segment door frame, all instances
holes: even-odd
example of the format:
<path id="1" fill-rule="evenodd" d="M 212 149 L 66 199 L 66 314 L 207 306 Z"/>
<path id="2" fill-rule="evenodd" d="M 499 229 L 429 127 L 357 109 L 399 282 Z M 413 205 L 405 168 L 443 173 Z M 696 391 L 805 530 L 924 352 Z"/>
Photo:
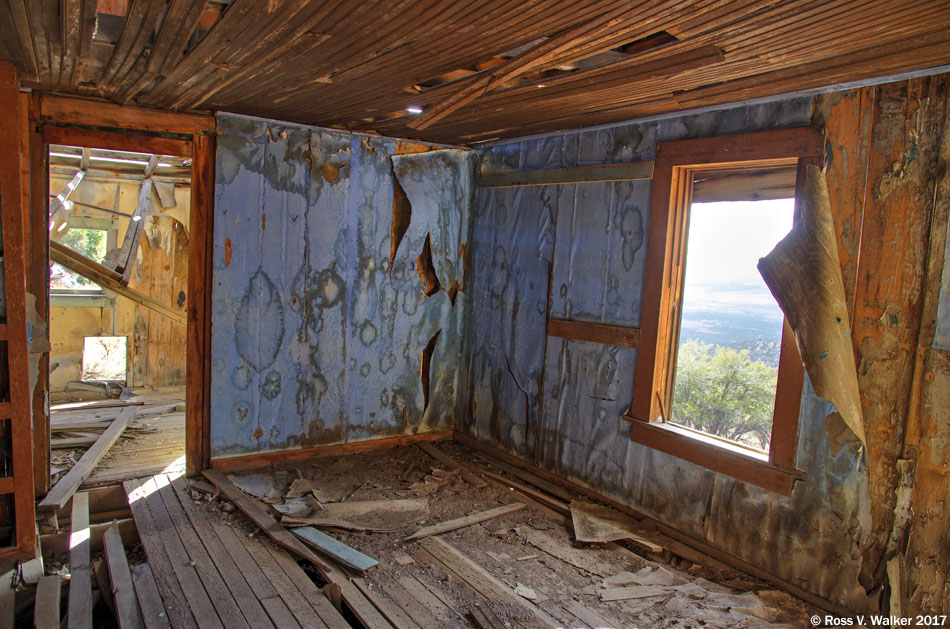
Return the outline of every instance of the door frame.
<path id="1" fill-rule="evenodd" d="M 40 362 L 40 374 L 34 392 L 34 474 L 38 494 L 48 492 L 50 462 L 49 451 L 48 372 L 49 304 L 48 176 L 48 144 L 57 144 L 188 156 L 192 158 L 187 305 L 186 358 L 186 470 L 190 476 L 210 467 L 210 313 L 216 129 L 214 116 L 178 113 L 118 105 L 105 101 L 33 92 L 30 101 L 30 110 L 31 266 L 32 290 L 45 293 L 44 314 L 46 321 L 47 350 Z"/>

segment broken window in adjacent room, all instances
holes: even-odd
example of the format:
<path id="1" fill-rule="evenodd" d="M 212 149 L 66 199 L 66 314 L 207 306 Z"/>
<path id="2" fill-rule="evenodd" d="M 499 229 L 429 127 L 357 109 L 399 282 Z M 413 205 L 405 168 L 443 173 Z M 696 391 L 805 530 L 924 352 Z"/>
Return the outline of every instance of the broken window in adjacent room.
<path id="1" fill-rule="evenodd" d="M 767 453 L 771 438 L 784 316 L 758 272 L 756 265 L 792 228 L 794 198 L 772 200 L 700 203 L 692 203 L 688 210 L 688 227 L 679 341 L 676 353 L 670 422 Z"/>
<path id="2" fill-rule="evenodd" d="M 105 259 L 107 253 L 109 232 L 105 229 L 87 228 L 75 228 L 64 222 L 69 230 L 64 234 L 55 239 L 62 244 L 96 262 L 102 263 Z M 55 292 L 101 292 L 101 287 L 90 280 L 71 271 L 56 263 L 51 263 L 50 282 L 50 288 Z"/>

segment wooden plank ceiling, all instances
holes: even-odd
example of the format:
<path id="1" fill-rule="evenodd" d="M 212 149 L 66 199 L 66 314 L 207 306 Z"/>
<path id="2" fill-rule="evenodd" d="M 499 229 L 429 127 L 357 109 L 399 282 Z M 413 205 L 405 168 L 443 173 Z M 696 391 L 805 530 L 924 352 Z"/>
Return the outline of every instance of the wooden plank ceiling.
<path id="1" fill-rule="evenodd" d="M 29 87 L 61 93 L 103 97 L 115 102 L 179 111 L 223 110 L 313 124 L 459 144 L 583 126 L 802 90 L 946 64 L 950 59 L 950 3 L 945 0 L 599 0 L 322 0 L 0 0 L 0 58 L 14 60 Z"/>

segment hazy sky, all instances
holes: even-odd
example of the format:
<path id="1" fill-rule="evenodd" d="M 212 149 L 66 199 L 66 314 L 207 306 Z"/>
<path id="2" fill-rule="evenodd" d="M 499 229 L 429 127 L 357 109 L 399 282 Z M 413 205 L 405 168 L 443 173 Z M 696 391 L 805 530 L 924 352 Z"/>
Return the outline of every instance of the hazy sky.
<path id="1" fill-rule="evenodd" d="M 687 255 L 686 286 L 739 282 L 764 284 L 756 267 L 758 260 L 768 254 L 772 249 L 792 228 L 794 198 L 771 201 L 694 203 L 691 207 Z"/>

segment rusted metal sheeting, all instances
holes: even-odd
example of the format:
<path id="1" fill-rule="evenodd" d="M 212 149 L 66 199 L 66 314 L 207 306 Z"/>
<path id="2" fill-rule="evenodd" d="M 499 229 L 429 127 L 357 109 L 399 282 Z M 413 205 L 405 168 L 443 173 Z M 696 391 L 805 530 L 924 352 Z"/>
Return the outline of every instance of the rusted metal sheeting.
<path id="1" fill-rule="evenodd" d="M 457 357 L 437 348 L 458 348 L 462 308 L 453 308 L 444 290 L 425 299 L 415 263 L 432 216 L 416 216 L 390 273 L 390 240 L 394 189 L 392 156 L 397 152 L 397 141 L 230 115 L 219 115 L 214 240 L 211 431 L 213 456 L 259 452 L 450 428 L 453 424 Z M 454 151 L 444 159 L 458 164 L 455 226 L 458 240 L 467 233 L 471 172 L 463 155 Z M 441 328 L 432 370 L 437 375 L 426 412 L 420 374 L 422 350 Z M 443 173 L 423 170 L 409 187 L 413 194 L 441 194 Z M 456 259 L 458 247 L 444 256 Z M 432 243 L 436 258 L 444 252 Z"/>
<path id="2" fill-rule="evenodd" d="M 803 396 L 798 467 L 809 475 L 787 498 L 735 481 L 682 460 L 632 442 L 622 414 L 631 398 L 637 351 L 545 336 L 548 264 L 551 268 L 550 309 L 551 316 L 617 325 L 639 326 L 645 242 L 637 243 L 649 220 L 650 182 L 623 182 L 480 190 L 473 226 L 473 265 L 478 269 L 471 301 L 471 406 L 462 418 L 461 429 L 531 460 L 537 451 L 542 466 L 591 487 L 784 578 L 813 585 L 815 592 L 840 603 L 865 600 L 855 577 L 860 567 L 845 539 L 859 540 L 868 523 L 867 483 L 860 457 L 847 447 L 832 459 L 823 420 L 832 410 L 806 382 Z M 811 98 L 796 99 L 657 121 L 495 144 L 482 150 L 482 173 L 654 159 L 657 142 L 805 125 L 810 121 Z M 534 438 L 542 425 L 540 445 Z"/>

